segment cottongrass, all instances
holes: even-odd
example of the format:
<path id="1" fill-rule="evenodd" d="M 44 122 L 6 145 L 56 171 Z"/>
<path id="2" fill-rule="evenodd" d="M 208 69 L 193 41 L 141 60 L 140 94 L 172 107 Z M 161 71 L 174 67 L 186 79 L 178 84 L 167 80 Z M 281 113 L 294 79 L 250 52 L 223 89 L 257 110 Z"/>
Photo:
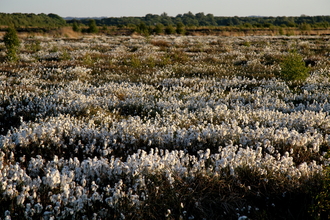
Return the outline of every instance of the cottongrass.
<path id="1" fill-rule="evenodd" d="M 294 217 L 307 219 L 308 203 L 298 204 L 303 200 L 310 201 L 319 190 L 325 167 L 329 165 L 326 153 L 330 146 L 329 99 L 329 69 L 322 66 L 313 72 L 303 85 L 292 85 L 273 77 L 258 79 L 246 74 L 231 77 L 229 71 L 256 71 L 261 56 L 250 48 L 243 48 L 238 38 L 223 38 L 219 39 L 232 44 L 231 50 L 221 54 L 214 53 L 215 68 L 203 61 L 206 55 L 200 50 L 212 50 L 207 46 L 200 48 L 198 42 L 212 43 L 218 39 L 214 37 L 177 37 L 170 39 L 158 35 L 154 40 L 164 40 L 171 42 L 165 45 L 173 52 L 165 66 L 161 66 L 147 67 L 148 61 L 141 58 L 139 66 L 134 70 L 126 63 L 120 61 L 129 57 L 128 53 L 151 52 L 162 59 L 167 55 L 145 38 L 113 37 L 103 37 L 70 42 L 63 40 L 55 42 L 45 38 L 41 46 L 46 48 L 47 42 L 59 48 L 71 48 L 69 61 L 42 61 L 26 64 L 32 60 L 24 58 L 25 65 L 13 67 L 6 64 L 1 71 L 0 112 L 1 125 L 0 148 L 0 205 L 1 218 L 48 219 L 62 219 L 71 218 L 94 219 L 112 218 L 117 219 L 207 219 L 226 218 L 230 219 L 261 218 L 277 219 L 290 214 Z M 121 68 L 126 65 L 124 75 L 99 71 L 96 66 L 106 65 L 101 55 L 106 53 L 113 59 L 107 68 Z M 234 66 L 235 60 L 227 60 L 238 55 L 251 60 L 245 66 Z M 79 61 L 87 52 L 92 60 L 99 59 L 96 64 Z M 254 50 L 263 50 L 258 46 L 259 38 L 248 38 Z M 53 51 L 44 50 L 36 55 L 45 60 Z M 268 47 L 281 48 L 278 42 L 265 48 L 264 53 L 273 53 Z M 149 72 L 136 77 L 136 70 Z M 277 65 L 272 65 L 268 71 L 276 71 Z M 176 52 L 184 48 L 191 52 Z M 136 52 L 128 50 L 137 46 Z M 219 70 L 226 74 L 218 76 Z"/>

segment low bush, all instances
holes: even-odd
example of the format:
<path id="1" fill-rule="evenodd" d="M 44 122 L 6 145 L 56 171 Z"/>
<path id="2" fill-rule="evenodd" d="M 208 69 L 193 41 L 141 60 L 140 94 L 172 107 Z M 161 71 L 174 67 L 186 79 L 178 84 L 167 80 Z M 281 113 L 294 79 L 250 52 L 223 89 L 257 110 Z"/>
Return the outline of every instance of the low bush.
<path id="1" fill-rule="evenodd" d="M 12 26 L 11 25 L 8 29 L 7 33 L 4 36 L 4 40 L 5 46 L 7 50 L 7 59 L 14 62 L 18 60 L 18 56 L 17 55 L 20 44 L 20 41 L 17 35 L 16 29 Z"/>
<path id="2" fill-rule="evenodd" d="M 280 72 L 280 76 L 283 80 L 288 81 L 305 81 L 309 75 L 309 68 L 305 66 L 305 62 L 303 60 L 302 56 L 300 55 L 296 52 L 290 52 L 290 54 L 286 56 L 280 64 L 281 70 Z"/>

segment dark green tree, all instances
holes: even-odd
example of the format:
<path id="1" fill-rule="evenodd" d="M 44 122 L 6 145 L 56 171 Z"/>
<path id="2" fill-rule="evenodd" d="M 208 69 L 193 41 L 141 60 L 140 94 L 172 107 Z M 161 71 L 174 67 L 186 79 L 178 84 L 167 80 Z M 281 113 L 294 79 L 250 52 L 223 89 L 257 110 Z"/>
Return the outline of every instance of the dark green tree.
<path id="1" fill-rule="evenodd" d="M 47 15 L 48 17 L 53 19 L 56 20 L 57 23 L 62 26 L 66 25 L 66 22 L 63 18 L 56 14 L 51 13 Z"/>
<path id="2" fill-rule="evenodd" d="M 174 27 L 171 25 L 167 25 L 165 28 L 165 33 L 169 35 L 171 34 L 175 34 L 175 32 L 176 32 Z"/>
<path id="3" fill-rule="evenodd" d="M 157 34 L 162 34 L 164 31 L 164 25 L 160 23 L 158 23 L 155 25 L 154 32 Z"/>
<path id="4" fill-rule="evenodd" d="M 4 36 L 4 40 L 5 46 L 7 50 L 7 58 L 9 61 L 16 62 L 18 59 L 18 55 L 17 55 L 20 44 L 20 41 L 17 34 L 16 29 L 12 26 L 10 26 Z"/>
<path id="5" fill-rule="evenodd" d="M 198 21 L 199 25 L 202 26 L 210 26 L 210 24 L 207 20 L 207 18 L 203 12 L 199 12 L 201 13 L 197 13 L 195 16 Z"/>
<path id="6" fill-rule="evenodd" d="M 90 19 L 89 21 L 89 25 L 87 26 L 89 26 L 88 31 L 90 33 L 98 33 L 98 28 L 96 24 L 96 21 L 94 19 Z"/>
<path id="7" fill-rule="evenodd" d="M 160 17 L 159 15 L 147 14 L 144 19 L 146 24 L 146 25 L 150 26 L 160 22 Z"/>
<path id="8" fill-rule="evenodd" d="M 176 25 L 176 33 L 182 35 L 184 35 L 186 30 L 185 29 L 184 24 L 182 22 L 178 22 Z"/>
<path id="9" fill-rule="evenodd" d="M 193 26 L 198 26 L 199 24 L 199 22 L 198 21 L 193 13 L 189 11 L 190 12 L 186 13 L 182 16 L 182 20 L 185 25 L 188 26 L 192 27 Z"/>
<path id="10" fill-rule="evenodd" d="M 173 23 L 171 17 L 169 17 L 167 13 L 165 13 L 165 12 L 161 14 L 160 17 L 160 22 L 165 25 L 167 26 L 168 25 L 172 25 Z"/>
<path id="11" fill-rule="evenodd" d="M 77 22 L 75 21 L 74 20 L 72 27 L 73 31 L 78 32 L 82 31 L 81 30 Z"/>
<path id="12" fill-rule="evenodd" d="M 247 22 L 243 24 L 243 27 L 246 28 L 252 28 L 253 27 L 251 23 L 247 23 Z"/>
<path id="13" fill-rule="evenodd" d="M 147 36 L 149 35 L 149 29 L 147 25 L 143 22 L 140 23 L 140 24 L 136 26 L 136 32 L 138 32 L 140 34 Z"/>
<path id="14" fill-rule="evenodd" d="M 307 32 L 311 31 L 311 25 L 306 23 L 303 23 L 299 25 L 299 29 L 302 31 L 306 31 Z"/>

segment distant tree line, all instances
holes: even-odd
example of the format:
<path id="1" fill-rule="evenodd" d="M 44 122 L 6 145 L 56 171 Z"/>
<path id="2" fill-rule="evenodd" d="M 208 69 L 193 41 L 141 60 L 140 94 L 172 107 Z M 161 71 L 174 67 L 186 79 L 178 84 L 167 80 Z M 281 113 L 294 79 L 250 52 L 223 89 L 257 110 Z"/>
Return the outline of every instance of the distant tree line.
<path id="1" fill-rule="evenodd" d="M 268 28 L 272 26 L 291 27 L 299 27 L 304 24 L 309 24 L 313 28 L 326 28 L 330 27 L 330 16 L 307 16 L 303 15 L 299 17 L 288 17 L 284 16 L 278 17 L 260 17 L 256 16 L 246 17 L 225 17 L 215 16 L 212 14 L 205 14 L 201 12 L 196 14 L 190 12 L 183 14 L 179 14 L 174 17 L 168 16 L 167 12 L 160 15 L 152 14 L 148 14 L 143 17 L 112 17 L 95 19 L 98 26 L 116 26 L 120 27 L 127 26 L 136 26 L 142 23 L 148 26 L 155 26 L 159 24 L 166 26 L 170 25 L 174 26 L 181 22 L 185 26 L 189 27 L 212 26 L 236 26 L 260 28 Z M 86 25 L 88 25 L 90 18 L 85 18 L 83 19 L 73 19 L 67 20 L 67 23 L 77 22 Z"/>
<path id="2" fill-rule="evenodd" d="M 301 27 L 305 25 L 311 28 L 330 28 L 330 16 L 308 16 L 304 15 L 297 17 L 288 17 L 284 16 L 278 17 L 260 17 L 256 16 L 246 17 L 227 17 L 215 16 L 212 14 L 205 14 L 202 12 L 194 14 L 191 12 L 176 15 L 175 17 L 171 16 L 164 12 L 160 15 L 152 14 L 148 14 L 142 17 L 122 17 L 84 18 L 75 18 L 65 19 L 55 14 L 51 14 L 15 13 L 10 14 L 4 13 L 0 13 L 0 26 L 8 26 L 12 25 L 16 27 L 25 28 L 33 27 L 52 28 L 60 27 L 69 25 L 73 26 L 77 30 L 84 30 L 81 26 L 89 26 L 88 32 L 95 32 L 94 25 L 101 27 L 111 26 L 124 27 L 132 27 L 141 32 L 148 30 L 149 33 L 152 27 L 154 32 L 161 30 L 169 32 L 173 32 L 174 29 L 183 32 L 185 27 L 202 27 L 211 26 L 215 27 L 224 26 L 233 26 L 249 28 L 271 28 L 272 26 L 287 27 Z"/>
<path id="3" fill-rule="evenodd" d="M 12 26 L 23 28 L 35 27 L 39 27 L 46 28 L 44 27 L 55 28 L 65 26 L 67 25 L 66 21 L 63 18 L 56 14 L 51 13 L 47 15 L 42 13 L 40 14 L 26 13 L 14 13 L 10 14 L 6 13 L 0 13 L 0 26 L 9 26 L 14 25 Z"/>

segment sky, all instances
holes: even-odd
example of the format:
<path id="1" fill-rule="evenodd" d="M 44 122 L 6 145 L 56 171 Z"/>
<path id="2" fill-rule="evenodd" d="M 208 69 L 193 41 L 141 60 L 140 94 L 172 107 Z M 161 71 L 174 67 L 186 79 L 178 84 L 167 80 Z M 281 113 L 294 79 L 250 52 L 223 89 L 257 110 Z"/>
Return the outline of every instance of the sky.
<path id="1" fill-rule="evenodd" d="M 309 16 L 324 15 L 330 15 L 330 0 L 0 0 L 0 12 L 5 13 L 33 13 L 37 14 L 42 13 L 48 14 L 53 13 L 63 17 L 123 17 L 136 16 L 141 17 L 147 14 L 161 14 L 165 12 L 170 16 L 174 16 L 186 13 L 190 11 L 194 14 L 201 12 L 206 14 L 210 13 L 216 16 L 299 16 L 304 14 Z"/>

